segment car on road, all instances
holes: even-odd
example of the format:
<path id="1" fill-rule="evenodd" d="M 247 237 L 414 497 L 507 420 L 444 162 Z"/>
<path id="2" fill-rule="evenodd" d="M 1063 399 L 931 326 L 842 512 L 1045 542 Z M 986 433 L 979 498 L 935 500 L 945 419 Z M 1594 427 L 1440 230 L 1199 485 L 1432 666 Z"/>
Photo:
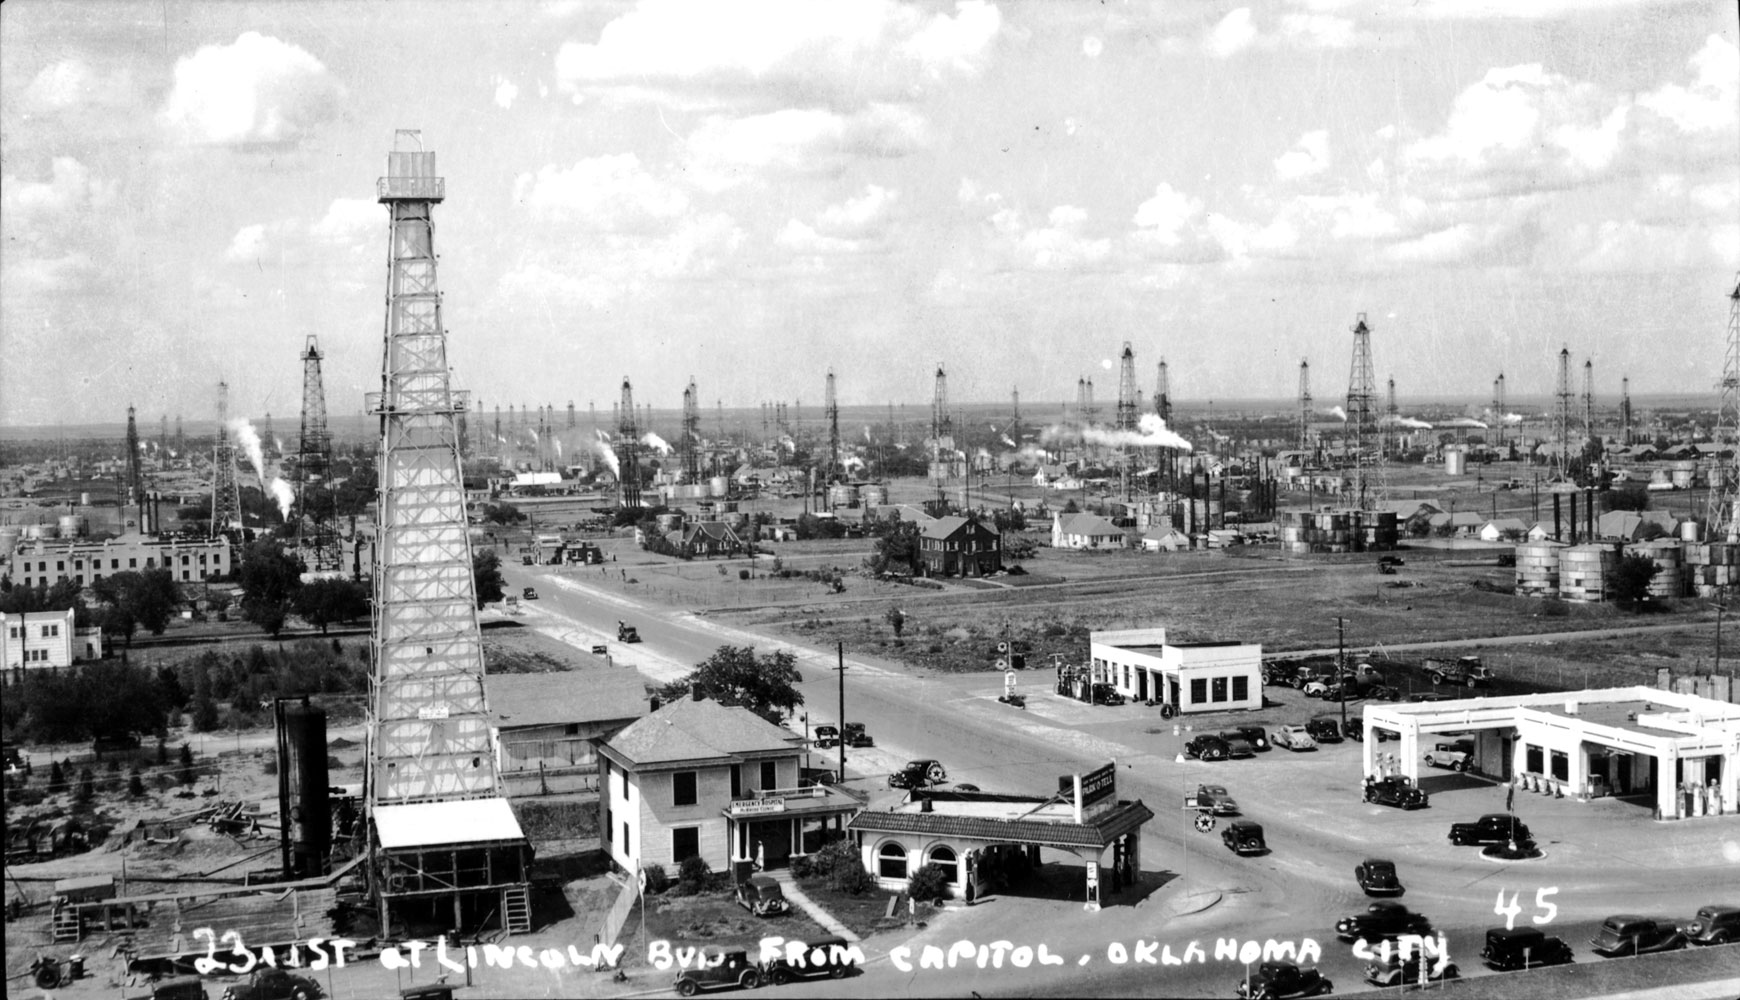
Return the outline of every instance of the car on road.
<path id="1" fill-rule="evenodd" d="M 281 969 L 269 967 L 255 970 L 247 981 L 226 987 L 222 995 L 222 1000 L 316 1000 L 324 995 L 317 981 L 310 978 L 293 975 Z"/>
<path id="2" fill-rule="evenodd" d="M 637 627 L 628 625 L 619 619 L 617 633 L 617 641 L 625 643 L 640 643 L 642 640 L 638 633 Z"/>
<path id="3" fill-rule="evenodd" d="M 1245 739 L 1256 752 L 1268 752 L 1271 748 L 1267 734 L 1262 726 L 1248 725 L 1237 727 L 1234 731 Z"/>
<path id="4" fill-rule="evenodd" d="M 1433 749 L 1424 756 L 1425 763 L 1430 766 L 1445 768 L 1458 772 L 1466 771 L 1472 764 L 1474 745 L 1471 740 L 1456 740 L 1436 743 Z"/>
<path id="5" fill-rule="evenodd" d="M 1222 835 L 1223 843 L 1231 850 L 1240 855 L 1258 854 L 1267 851 L 1263 828 L 1260 824 L 1249 820 L 1235 820 L 1228 824 Z"/>
<path id="6" fill-rule="evenodd" d="M 1294 961 L 1261 962 L 1247 979 L 1239 979 L 1234 986 L 1236 995 L 1247 1000 L 1286 1000 L 1290 998 L 1315 996 L 1332 992 L 1332 982 L 1315 969 L 1301 969 Z"/>
<path id="7" fill-rule="evenodd" d="M 1617 957 L 1675 950 L 1686 947 L 1687 938 L 1672 921 L 1626 914 L 1607 917 L 1590 942 L 1593 951 L 1604 957 Z"/>
<path id="8" fill-rule="evenodd" d="M 1307 732 L 1320 743 L 1339 743 L 1343 741 L 1339 717 L 1324 715 L 1315 717 L 1306 724 Z"/>
<path id="9" fill-rule="evenodd" d="M 1403 904 L 1390 900 L 1379 900 L 1368 905 L 1367 909 L 1338 921 L 1336 928 L 1338 936 L 1344 941 L 1364 940 L 1375 941 L 1394 939 L 1406 934 L 1426 935 L 1431 933 L 1430 921 L 1423 915 L 1410 910 Z"/>
<path id="10" fill-rule="evenodd" d="M 1113 706 L 1120 706 L 1126 704 L 1127 698 L 1109 683 L 1097 683 L 1092 685 L 1090 701 L 1094 704 Z"/>
<path id="11" fill-rule="evenodd" d="M 734 986 L 754 990 L 761 984 L 761 970 L 749 960 L 748 954 L 743 951 L 725 952 L 718 963 L 680 970 L 674 982 L 674 988 L 682 997 L 693 997 L 698 991 Z"/>
<path id="12" fill-rule="evenodd" d="M 1394 862 L 1386 859 L 1368 858 L 1355 867 L 1354 872 L 1357 883 L 1367 896 L 1400 896 L 1406 891 L 1400 881 Z"/>
<path id="13" fill-rule="evenodd" d="M 804 943 L 807 949 L 796 963 L 781 958 L 768 962 L 764 970 L 766 979 L 777 985 L 783 985 L 796 979 L 822 977 L 841 978 L 856 968 L 855 948 L 842 938 L 830 937 Z"/>
<path id="14" fill-rule="evenodd" d="M 1528 826 L 1515 818 L 1512 814 L 1484 814 L 1478 821 L 1453 823 L 1448 836 L 1452 845 L 1502 844 L 1515 843 L 1520 847 L 1534 843 Z"/>
<path id="15" fill-rule="evenodd" d="M 1224 786 L 1216 785 L 1199 785 L 1195 792 L 1187 801 L 1188 806 L 1217 815 L 1236 815 L 1240 811 L 1237 803 Z"/>
<path id="16" fill-rule="evenodd" d="M 921 759 L 908 762 L 901 770 L 890 775 L 889 780 L 890 787 L 909 789 L 920 789 L 946 781 L 946 771 L 941 763 L 933 759 Z"/>
<path id="17" fill-rule="evenodd" d="M 1318 744 L 1303 725 L 1284 725 L 1271 733 L 1271 745 L 1285 748 L 1295 752 L 1314 751 L 1318 749 Z"/>
<path id="18" fill-rule="evenodd" d="M 1425 967 L 1424 981 L 1434 983 L 1461 977 L 1456 963 L 1443 960 L 1435 956 L 1426 958 L 1414 955 L 1405 960 L 1397 953 L 1389 953 L 1366 967 L 1365 980 L 1368 984 L 1379 987 L 1389 987 L 1419 984 L 1422 980 L 1422 962 Z"/>
<path id="19" fill-rule="evenodd" d="M 1428 807 L 1430 796 L 1413 785 L 1410 779 L 1402 775 L 1391 775 L 1380 779 L 1367 782 L 1364 789 L 1364 800 L 1369 803 L 1387 805 L 1409 810 Z"/>
<path id="20" fill-rule="evenodd" d="M 1692 922 L 1685 926 L 1682 931 L 1690 943 L 1698 945 L 1719 945 L 1740 942 L 1740 906 L 1728 905 L 1710 905 L 1699 909 Z"/>
<path id="21" fill-rule="evenodd" d="M 1572 949 L 1560 938 L 1548 936 L 1536 927 L 1518 927 L 1513 929 L 1491 928 L 1486 933 L 1486 943 L 1479 955 L 1487 966 L 1499 971 L 1512 971 L 1551 965 L 1568 964 L 1573 961 Z"/>
<path id="22" fill-rule="evenodd" d="M 848 722 L 843 724 L 843 733 L 848 747 L 857 748 L 873 747 L 875 743 L 874 739 L 868 734 L 864 724 Z"/>
<path id="23" fill-rule="evenodd" d="M 1255 756 L 1255 747 L 1239 731 L 1225 731 L 1218 734 L 1220 739 L 1227 745 L 1229 758 L 1236 759 L 1247 759 Z"/>
<path id="24" fill-rule="evenodd" d="M 965 792 L 972 792 L 976 793 L 981 791 L 980 787 L 972 783 L 957 783 L 954 787 L 954 791 Z"/>
<path id="25" fill-rule="evenodd" d="M 1417 703 L 1432 703 L 1456 700 L 1455 696 L 1447 694 L 1431 692 L 1422 692 L 1409 695 L 1406 701 Z"/>
<path id="26" fill-rule="evenodd" d="M 823 749 L 835 747 L 840 743 L 840 733 L 837 727 L 830 725 L 818 725 L 813 731 L 813 743 L 815 747 Z"/>
<path id="27" fill-rule="evenodd" d="M 1195 758 L 1207 761 L 1224 760 L 1230 756 L 1230 749 L 1226 742 L 1216 734 L 1202 734 L 1190 740 L 1185 747 L 1186 753 Z"/>
<path id="28" fill-rule="evenodd" d="M 1434 684 L 1452 684 L 1471 688 L 1489 686 L 1494 679 L 1490 669 L 1483 666 L 1479 656 L 1463 656 L 1453 660 L 1429 657 L 1424 663 L 1424 669 L 1430 676 Z"/>
<path id="29" fill-rule="evenodd" d="M 786 913 L 789 909 L 789 903 L 785 897 L 780 883 L 770 876 L 755 873 L 735 887 L 735 902 L 757 916 L 771 916 Z"/>
<path id="30" fill-rule="evenodd" d="M 535 588 L 527 586 L 522 590 L 522 598 L 525 600 L 538 600 L 539 596 Z"/>

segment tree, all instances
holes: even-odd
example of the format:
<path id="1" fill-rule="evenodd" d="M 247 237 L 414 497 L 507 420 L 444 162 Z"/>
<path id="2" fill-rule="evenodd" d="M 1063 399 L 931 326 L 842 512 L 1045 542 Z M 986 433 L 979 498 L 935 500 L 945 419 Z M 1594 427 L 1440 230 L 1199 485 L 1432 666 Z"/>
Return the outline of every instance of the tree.
<path id="1" fill-rule="evenodd" d="M 95 796 L 95 773 L 87 767 L 80 770 L 74 799 L 81 804 L 89 803 Z"/>
<path id="2" fill-rule="evenodd" d="M 897 608 L 890 607 L 884 616 L 890 625 L 897 639 L 901 637 L 906 617 L 904 612 Z"/>
<path id="3" fill-rule="evenodd" d="M 135 798 L 141 797 L 145 794 L 145 790 L 141 773 L 139 769 L 135 766 L 130 773 L 128 781 L 128 796 Z"/>
<path id="4" fill-rule="evenodd" d="M 1019 561 L 1034 556 L 1037 546 L 1032 538 L 1022 534 L 1005 534 L 1003 538 L 1004 548 L 1004 556 L 1011 561 Z"/>
<path id="5" fill-rule="evenodd" d="M 1635 604 L 1647 601 L 1649 597 L 1649 585 L 1656 575 L 1659 568 L 1653 560 L 1643 554 L 1625 554 L 1608 574 L 1605 582 L 1613 600 L 1620 603 Z"/>
<path id="6" fill-rule="evenodd" d="M 920 562 L 920 533 L 917 525 L 909 520 L 891 526 L 889 531 L 877 540 L 871 555 L 866 559 L 866 568 L 873 574 L 879 576 L 885 574 L 909 575 L 917 573 Z"/>
<path id="7" fill-rule="evenodd" d="M 499 556 L 492 550 L 479 550 L 473 556 L 473 573 L 477 607 L 481 609 L 487 603 L 502 600 L 505 594 L 503 577 L 501 573 Z"/>
<path id="8" fill-rule="evenodd" d="M 191 785 L 194 781 L 194 759 L 190 744 L 183 743 L 180 748 L 178 756 L 179 764 L 179 782 L 184 785 Z M 215 705 L 213 709 L 215 715 Z"/>
<path id="9" fill-rule="evenodd" d="M 662 700 L 672 701 L 690 697 L 695 690 L 723 705 L 743 707 L 776 724 L 804 702 L 803 696 L 794 686 L 803 681 L 791 652 L 784 650 L 758 656 L 753 647 L 738 647 L 727 645 L 721 647 L 690 674 L 661 688 Z"/>
<path id="10" fill-rule="evenodd" d="M 499 502 L 490 506 L 486 512 L 486 517 L 490 522 L 500 525 L 510 525 L 525 520 L 525 515 L 517 508 L 507 502 Z"/>
<path id="11" fill-rule="evenodd" d="M 1645 485 L 1641 483 L 1626 483 L 1617 488 L 1602 492 L 1601 499 L 1603 509 L 1607 511 L 1628 511 L 1641 512 L 1650 509 L 1650 496 Z"/>
<path id="12" fill-rule="evenodd" d="M 296 613 L 311 625 L 318 627 L 323 635 L 327 633 L 328 626 L 335 622 L 351 622 L 369 612 L 369 593 L 364 585 L 353 581 L 334 579 L 321 579 L 305 584 L 296 591 L 294 605 Z"/>
<path id="13" fill-rule="evenodd" d="M 920 902 L 939 902 L 949 896 L 949 875 L 942 866 L 935 863 L 927 863 L 918 869 L 909 879 L 908 891 L 911 898 Z"/>
<path id="14" fill-rule="evenodd" d="M 104 620 L 105 631 L 122 635 L 128 647 L 135 631 L 142 627 L 154 635 L 161 635 L 182 599 L 180 588 L 167 568 L 150 568 L 143 571 L 122 571 L 95 581 L 91 586 L 93 593 L 108 605 Z"/>
<path id="15" fill-rule="evenodd" d="M 300 559 L 287 553 L 277 540 L 262 539 L 248 545 L 244 551 L 239 572 L 242 591 L 241 612 L 245 619 L 259 626 L 269 635 L 276 636 L 281 632 L 295 593 L 301 585 L 300 575 L 306 568 Z"/>
<path id="16" fill-rule="evenodd" d="M 65 775 L 65 771 L 60 762 L 51 760 L 51 769 L 48 781 L 47 790 L 49 794 L 57 794 L 67 791 L 69 783 Z"/>

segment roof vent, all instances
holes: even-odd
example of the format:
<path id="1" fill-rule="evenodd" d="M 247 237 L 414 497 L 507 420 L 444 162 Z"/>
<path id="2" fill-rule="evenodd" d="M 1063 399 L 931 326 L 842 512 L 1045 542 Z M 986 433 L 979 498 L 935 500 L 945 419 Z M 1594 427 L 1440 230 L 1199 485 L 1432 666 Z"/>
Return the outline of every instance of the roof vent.
<path id="1" fill-rule="evenodd" d="M 933 812 L 933 802 L 931 798 L 927 796 L 921 799 L 921 812 L 925 813 L 929 813 Z"/>

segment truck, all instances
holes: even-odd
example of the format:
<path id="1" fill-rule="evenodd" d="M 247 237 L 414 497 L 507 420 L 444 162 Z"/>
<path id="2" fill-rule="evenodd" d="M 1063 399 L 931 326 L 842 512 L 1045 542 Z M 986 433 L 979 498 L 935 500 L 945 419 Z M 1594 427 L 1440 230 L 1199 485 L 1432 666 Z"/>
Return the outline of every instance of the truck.
<path id="1" fill-rule="evenodd" d="M 1435 684 L 1449 684 L 1465 686 L 1470 688 L 1489 686 L 1493 679 L 1490 670 L 1484 667 L 1479 656 L 1463 656 L 1453 660 L 1442 658 L 1427 658 L 1422 665 Z"/>
<path id="2" fill-rule="evenodd" d="M 1512 814 L 1484 814 L 1478 821 L 1453 823 L 1448 836 L 1452 845 L 1506 844 L 1513 840 L 1519 847 L 1532 843 L 1532 837 L 1526 824 L 1516 820 Z"/>
<path id="3" fill-rule="evenodd" d="M 628 625 L 619 619 L 617 633 L 617 641 L 625 643 L 637 643 L 642 641 L 635 626 Z"/>

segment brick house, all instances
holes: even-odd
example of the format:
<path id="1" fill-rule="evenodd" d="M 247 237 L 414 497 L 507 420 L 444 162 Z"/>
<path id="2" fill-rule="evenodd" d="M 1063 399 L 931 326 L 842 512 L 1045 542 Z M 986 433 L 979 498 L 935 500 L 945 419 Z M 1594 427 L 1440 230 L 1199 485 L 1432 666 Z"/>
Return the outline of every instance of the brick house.
<path id="1" fill-rule="evenodd" d="M 999 572 L 1002 568 L 1001 535 L 995 528 L 965 518 L 950 516 L 920 525 L 920 557 L 924 575 L 977 577 Z"/>

